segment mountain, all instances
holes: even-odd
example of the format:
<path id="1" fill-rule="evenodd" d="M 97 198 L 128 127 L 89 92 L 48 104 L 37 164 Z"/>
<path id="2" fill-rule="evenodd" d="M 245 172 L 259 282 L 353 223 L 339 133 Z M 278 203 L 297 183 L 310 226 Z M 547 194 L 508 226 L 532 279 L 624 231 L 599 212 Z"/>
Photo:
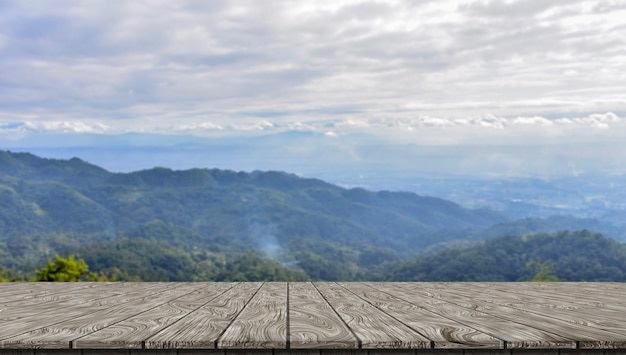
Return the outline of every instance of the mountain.
<path id="1" fill-rule="evenodd" d="M 445 200 L 402 192 L 373 192 L 362 189 L 346 189 L 315 179 L 304 179 L 292 174 L 272 171 L 248 173 L 214 169 L 196 169 L 177 171 L 160 167 L 128 173 L 112 173 L 77 158 L 68 160 L 44 159 L 31 154 L 1 151 L 0 159 L 0 264 L 19 269 L 31 267 L 40 259 L 54 253 L 122 239 L 151 239 L 186 252 L 201 251 L 234 255 L 247 251 L 256 251 L 284 263 L 295 263 L 310 274 L 322 278 L 324 268 L 347 269 L 351 278 L 362 268 L 408 256 L 437 243 L 448 242 L 467 231 L 484 228 L 506 220 L 500 215 L 488 210 L 470 210 Z"/>
<path id="2" fill-rule="evenodd" d="M 66 160 L 41 158 L 32 154 L 0 151 L 0 266 L 19 272 L 30 272 L 56 254 L 74 254 L 86 260 L 93 270 L 118 275 L 118 279 L 156 281 L 281 279 L 286 280 L 365 280 L 384 279 L 391 268 L 416 255 L 501 236 L 584 228 L 612 232 L 596 220 L 558 217 L 511 220 L 489 209 L 468 209 L 446 200 L 407 192 L 371 191 L 360 188 L 347 189 L 316 179 L 305 178 L 279 171 L 240 172 L 216 169 L 175 170 L 159 167 L 127 173 L 113 173 L 78 158 Z"/>
<path id="3" fill-rule="evenodd" d="M 386 279 L 393 281 L 520 281 L 531 280 L 540 272 L 547 272 L 561 281 L 607 281 L 622 282 L 626 281 L 626 245 L 598 234 L 586 231 L 576 232 L 541 233 L 533 235 L 513 237 L 501 237 L 482 242 L 466 247 L 451 247 L 432 254 L 422 255 L 404 262 L 388 271 Z"/>
<path id="4" fill-rule="evenodd" d="M 0 140 L 0 146 L 17 151 L 26 151 L 46 157 L 67 159 L 76 156 L 115 172 L 128 172 L 160 166 L 178 169 L 217 167 L 238 171 L 273 170 L 294 172 L 302 176 L 314 177 L 344 187 L 361 187 L 371 190 L 408 191 L 449 200 L 470 208 L 489 208 L 513 219 L 532 217 L 545 218 L 554 215 L 568 215 L 584 218 L 596 218 L 605 224 L 622 225 L 626 208 L 626 176 L 622 157 L 621 140 L 587 142 L 582 150 L 580 140 L 560 145 L 550 140 L 542 142 L 532 140 L 528 145 L 471 142 L 448 144 L 430 144 L 421 140 L 388 139 L 380 136 L 362 133 L 332 134 L 332 126 L 319 131 L 250 132 L 244 135 L 222 132 L 218 135 L 201 137 L 183 134 L 126 133 L 122 134 L 58 133 L 15 135 Z M 626 242 L 626 234 L 617 237 Z"/>

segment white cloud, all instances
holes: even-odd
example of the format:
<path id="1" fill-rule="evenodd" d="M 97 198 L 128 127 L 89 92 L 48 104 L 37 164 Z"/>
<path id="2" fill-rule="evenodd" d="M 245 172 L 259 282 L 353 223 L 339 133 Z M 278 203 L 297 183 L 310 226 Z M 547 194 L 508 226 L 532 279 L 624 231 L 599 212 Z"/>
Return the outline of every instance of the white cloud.
<path id="1" fill-rule="evenodd" d="M 200 122 L 202 123 L 197 123 L 185 124 L 172 128 L 176 131 L 212 131 L 220 131 L 224 130 L 224 127 L 218 124 L 215 124 L 211 122 Z"/>
<path id="2" fill-rule="evenodd" d="M 533 116 L 535 117 L 520 117 L 516 118 L 511 121 L 512 124 L 527 125 L 551 126 L 554 125 L 554 122 L 545 118 L 537 116 Z"/>
<path id="3" fill-rule="evenodd" d="M 409 133 L 430 128 L 482 127 L 501 130 L 516 126 L 566 126 L 551 118 L 565 117 L 575 124 L 610 128 L 613 121 L 587 116 L 589 112 L 626 112 L 623 21 L 626 11 L 625 1 L 431 1 L 340 1 L 288 2 L 273 0 L 258 2 L 234 1 L 192 2 L 143 1 L 123 2 L 60 0 L 53 6 L 42 0 L 25 1 L 3 1 L 0 13 L 0 98 L 0 111 L 7 117 L 26 116 L 43 127 L 45 122 L 68 122 L 72 128 L 54 128 L 71 131 L 88 118 L 122 131 L 155 131 L 169 126 L 182 131 L 201 131 L 227 134 L 234 131 L 269 132 L 294 129 L 327 132 L 320 122 L 328 122 L 343 130 L 396 126 Z"/>
<path id="4" fill-rule="evenodd" d="M 116 126 L 75 121 L 0 121 L 0 136 L 18 138 L 25 135 L 53 133 L 79 133 L 112 134 L 132 132 L 170 134 L 181 134 L 197 136 L 213 136 L 217 135 L 244 136 L 259 134 L 272 134 L 295 131 L 322 134 L 331 137 L 359 134 L 388 139 L 413 141 L 417 139 L 424 144 L 470 144 L 474 141 L 479 144 L 539 142 L 544 138 L 552 144 L 581 140 L 587 141 L 604 139 L 608 137 L 626 137 L 626 119 L 610 112 L 579 117 L 563 117 L 554 119 L 538 116 L 503 117 L 494 115 L 477 116 L 453 119 L 429 116 L 410 118 L 376 118 L 367 120 L 343 119 L 311 121 L 305 123 L 287 121 L 274 123 L 264 120 L 242 124 L 233 124 L 225 126 L 208 121 L 201 121 L 159 128 L 139 127 L 129 130 L 123 123 Z M 598 136 L 599 131 L 605 131 L 604 135 Z"/>
<path id="5" fill-rule="evenodd" d="M 0 136 L 13 136 L 16 138 L 24 134 L 43 133 L 95 133 L 102 134 L 110 131 L 110 127 L 100 123 L 68 122 L 70 121 L 25 121 L 23 122 L 18 122 L 0 123 Z"/>

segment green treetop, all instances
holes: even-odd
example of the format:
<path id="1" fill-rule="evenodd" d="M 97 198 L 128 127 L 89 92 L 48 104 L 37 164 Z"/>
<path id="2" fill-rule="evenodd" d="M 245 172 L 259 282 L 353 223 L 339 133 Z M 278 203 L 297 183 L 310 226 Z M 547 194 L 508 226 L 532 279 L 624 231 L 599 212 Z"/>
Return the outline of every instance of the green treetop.
<path id="1" fill-rule="evenodd" d="M 67 258 L 63 258 L 57 255 L 56 255 L 54 261 L 48 260 L 46 267 L 35 271 L 37 276 L 35 281 L 64 282 L 95 281 L 105 281 L 98 277 L 97 273 L 89 273 L 89 267 L 83 259 L 76 260 L 73 254 Z"/>

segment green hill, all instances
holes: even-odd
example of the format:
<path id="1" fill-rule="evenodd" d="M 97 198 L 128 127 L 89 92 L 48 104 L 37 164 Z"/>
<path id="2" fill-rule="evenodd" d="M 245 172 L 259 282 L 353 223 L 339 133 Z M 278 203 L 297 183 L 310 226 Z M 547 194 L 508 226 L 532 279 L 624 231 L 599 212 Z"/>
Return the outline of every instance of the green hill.
<path id="1" fill-rule="evenodd" d="M 587 231 L 574 232 L 542 233 L 528 236 L 514 237 L 500 237 L 470 246 L 448 248 L 435 253 L 420 256 L 404 262 L 390 270 L 386 279 L 393 281 L 519 281 L 532 280 L 543 268 L 562 281 L 611 281 L 622 282 L 626 281 L 626 245 Z"/>
<path id="2" fill-rule="evenodd" d="M 73 252 L 86 261 L 92 270 L 118 275 L 120 280 L 271 280 L 373 280 L 387 278 L 390 269 L 402 279 L 409 279 L 421 274 L 440 275 L 429 271 L 404 272 L 410 263 L 398 268 L 397 264 L 426 251 L 440 250 L 444 253 L 454 253 L 450 246 L 467 244 L 502 235 L 554 230 L 570 226 L 577 228 L 600 227 L 595 221 L 560 218 L 512 221 L 492 211 L 467 209 L 449 201 L 406 192 L 370 191 L 358 188 L 346 189 L 322 181 L 274 171 L 246 173 L 215 169 L 195 169 L 179 171 L 159 167 L 130 173 L 112 173 L 76 158 L 68 160 L 44 159 L 31 154 L 0 151 L 0 266 L 19 272 L 30 272 L 56 254 L 67 255 Z M 435 265 L 444 264 L 441 260 L 421 256 Z"/>
<path id="3" fill-rule="evenodd" d="M 187 253 L 203 251 L 232 256 L 248 251 L 255 251 L 286 265 L 294 265 L 312 275 L 329 275 L 324 269 L 344 270 L 338 274 L 352 278 L 361 272 L 382 263 L 411 255 L 433 244 L 447 242 L 468 230 L 484 228 L 506 220 L 503 216 L 487 210 L 468 210 L 446 200 L 396 192 L 372 192 L 361 189 L 346 189 L 314 179 L 306 179 L 282 172 L 238 172 L 214 169 L 197 169 L 182 171 L 159 168 L 123 174 L 112 173 L 76 158 L 68 160 L 43 159 L 27 153 L 16 153 L 1 151 L 0 156 L 0 194 L 3 198 L 0 208 L 0 264 L 20 270 L 30 269 L 40 260 L 54 253 L 74 251 L 95 243 L 107 243 L 123 237 L 133 241 L 137 238 L 149 239 Z"/>

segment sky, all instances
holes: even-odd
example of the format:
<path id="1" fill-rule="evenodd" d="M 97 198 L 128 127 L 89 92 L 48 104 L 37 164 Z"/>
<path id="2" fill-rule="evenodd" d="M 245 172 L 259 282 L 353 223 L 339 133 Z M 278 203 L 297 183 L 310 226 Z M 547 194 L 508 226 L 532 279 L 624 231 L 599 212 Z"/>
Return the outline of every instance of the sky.
<path id="1" fill-rule="evenodd" d="M 0 144 L 31 135 L 88 133 L 108 135 L 133 132 L 210 137 L 258 135 L 294 131 L 314 132 L 334 139 L 357 133 L 375 136 L 394 142 L 445 145 L 484 143 L 498 144 L 620 142 L 626 137 L 626 0 L 409 1 L 401 0 L 373 1 L 332 0 L 302 1 L 274 0 L 123 1 L 37 0 L 0 0 Z"/>

